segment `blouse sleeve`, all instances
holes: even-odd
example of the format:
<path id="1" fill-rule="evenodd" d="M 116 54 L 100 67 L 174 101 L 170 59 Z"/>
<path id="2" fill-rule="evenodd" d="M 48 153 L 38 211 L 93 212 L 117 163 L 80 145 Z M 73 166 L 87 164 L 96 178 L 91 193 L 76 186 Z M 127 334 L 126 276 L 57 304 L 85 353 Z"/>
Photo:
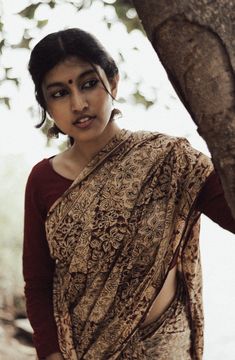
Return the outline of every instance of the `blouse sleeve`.
<path id="1" fill-rule="evenodd" d="M 196 206 L 199 211 L 207 216 L 212 220 L 218 224 L 225 229 L 235 234 L 235 220 L 232 216 L 231 211 L 225 199 L 224 192 L 218 175 L 214 170 L 206 181 L 198 196 L 196 203 Z"/>
<path id="2" fill-rule="evenodd" d="M 24 237 L 23 254 L 23 273 L 25 284 L 26 307 L 28 317 L 34 332 L 33 337 L 34 344 L 39 358 L 43 358 L 54 352 L 60 351 L 58 343 L 57 331 L 53 313 L 52 288 L 53 290 L 53 277 L 55 264 L 50 255 L 45 233 L 45 228 L 44 224 L 45 220 L 46 212 L 41 202 L 40 192 L 38 189 L 37 178 L 31 172 L 26 186 L 25 199 Z"/>

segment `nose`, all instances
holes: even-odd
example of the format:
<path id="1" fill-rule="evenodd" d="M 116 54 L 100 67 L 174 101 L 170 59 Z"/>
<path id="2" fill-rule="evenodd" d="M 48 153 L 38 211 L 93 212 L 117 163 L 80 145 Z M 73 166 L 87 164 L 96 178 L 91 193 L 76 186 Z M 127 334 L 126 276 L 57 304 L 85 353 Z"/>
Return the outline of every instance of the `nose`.
<path id="1" fill-rule="evenodd" d="M 85 94 L 82 94 L 77 91 L 75 91 L 71 96 L 71 108 L 72 112 L 79 112 L 84 111 L 87 107 L 88 109 L 88 103 Z"/>

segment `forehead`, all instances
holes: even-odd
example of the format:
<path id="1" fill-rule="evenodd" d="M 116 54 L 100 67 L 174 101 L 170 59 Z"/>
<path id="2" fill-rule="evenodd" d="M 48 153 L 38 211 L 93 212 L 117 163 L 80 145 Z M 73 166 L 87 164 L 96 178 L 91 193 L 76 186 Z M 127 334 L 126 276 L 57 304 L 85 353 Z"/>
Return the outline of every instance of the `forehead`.
<path id="1" fill-rule="evenodd" d="M 79 58 L 75 57 L 70 57 L 59 63 L 54 67 L 46 74 L 44 78 L 43 83 L 46 84 L 53 81 L 67 82 L 70 80 L 75 80 L 81 74 L 89 69 L 94 70 L 101 76 L 104 76 L 104 72 L 102 68 L 100 66 L 96 65 L 92 65 L 89 63 Z"/>

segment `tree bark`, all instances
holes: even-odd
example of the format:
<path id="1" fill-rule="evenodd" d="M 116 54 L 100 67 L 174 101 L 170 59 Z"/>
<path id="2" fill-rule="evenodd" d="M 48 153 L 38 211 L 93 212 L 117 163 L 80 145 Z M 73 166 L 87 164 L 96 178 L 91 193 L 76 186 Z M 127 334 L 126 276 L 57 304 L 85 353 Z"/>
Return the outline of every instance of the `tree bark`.
<path id="1" fill-rule="evenodd" d="M 148 37 L 165 69 L 172 84 L 197 126 L 199 134 L 205 139 L 211 154 L 213 163 L 220 176 L 227 201 L 235 219 L 235 83 L 234 79 L 235 61 L 235 0 L 133 0 L 134 5 Z"/>

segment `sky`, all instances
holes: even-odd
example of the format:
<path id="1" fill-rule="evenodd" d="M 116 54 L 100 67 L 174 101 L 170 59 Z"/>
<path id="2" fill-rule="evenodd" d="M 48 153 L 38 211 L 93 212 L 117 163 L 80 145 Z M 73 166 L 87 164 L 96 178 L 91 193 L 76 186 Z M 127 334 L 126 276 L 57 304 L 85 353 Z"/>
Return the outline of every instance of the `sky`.
<path id="1" fill-rule="evenodd" d="M 50 9 L 45 0 L 35 13 L 37 20 L 49 19 L 48 23 L 42 30 L 34 29 L 35 24 L 17 16 L 16 13 L 32 2 L 31 1 L 15 0 L 1 0 L 0 8 L 4 22 L 6 39 L 13 45 L 19 43 L 25 26 L 29 27 L 29 32 L 35 38 L 29 46 L 33 47 L 42 37 L 49 33 L 67 27 L 79 27 L 96 35 L 118 63 L 121 77 L 116 106 L 122 111 L 123 116 L 118 122 L 121 127 L 133 130 L 145 130 L 162 132 L 170 135 L 186 137 L 194 147 L 210 156 L 207 146 L 203 139 L 198 135 L 196 127 L 189 115 L 177 97 L 155 52 L 150 43 L 139 30 L 135 30 L 128 36 L 124 25 L 117 21 L 116 15 L 112 6 L 104 8 L 103 1 L 92 1 L 91 8 L 77 13 L 71 4 L 66 4 L 62 0 L 55 10 Z M 27 65 L 30 53 L 23 49 L 6 50 L 0 58 L 0 80 L 2 75 L 1 66 L 12 67 L 11 76 L 19 76 L 21 85 L 18 91 L 11 83 L 0 87 L 0 97 L 8 95 L 12 98 L 10 111 L 1 104 L 0 159 L 0 174 L 3 181 L 0 197 L 0 216 L 5 219 L 4 238 L 8 239 L 12 234 L 12 229 L 22 233 L 24 186 L 32 166 L 43 158 L 53 155 L 58 152 L 58 145 L 65 139 L 53 140 L 50 147 L 46 147 L 46 138 L 34 125 L 40 121 L 38 107 L 34 98 L 34 91 L 32 82 L 27 71 Z M 205 360 L 234 360 L 235 356 L 234 348 L 235 332 L 235 311 L 233 307 L 235 300 L 235 273 L 233 268 L 235 248 L 234 235 L 222 229 L 202 215 L 201 238 L 200 236 L 204 281 L 204 295 L 206 326 Z M 147 109 L 142 105 L 135 104 L 132 95 L 138 82 L 140 86 L 140 90 L 149 99 L 155 104 Z M 113 24 L 109 31 L 103 19 L 104 15 Z M 125 63 L 120 63 L 120 52 L 125 59 Z M 125 103 L 118 103 L 118 99 L 126 99 Z M 125 73 L 129 75 L 125 80 Z M 16 216 L 12 217 L 12 210 Z"/>

